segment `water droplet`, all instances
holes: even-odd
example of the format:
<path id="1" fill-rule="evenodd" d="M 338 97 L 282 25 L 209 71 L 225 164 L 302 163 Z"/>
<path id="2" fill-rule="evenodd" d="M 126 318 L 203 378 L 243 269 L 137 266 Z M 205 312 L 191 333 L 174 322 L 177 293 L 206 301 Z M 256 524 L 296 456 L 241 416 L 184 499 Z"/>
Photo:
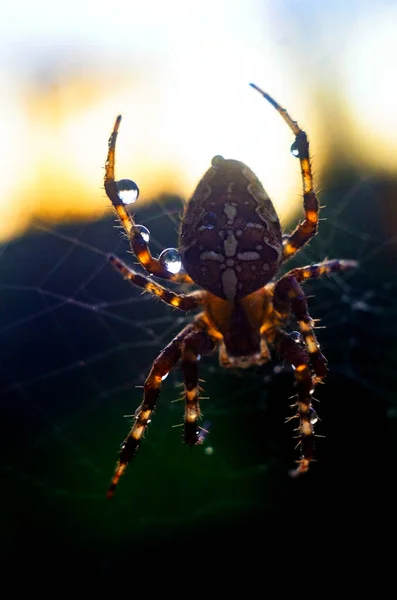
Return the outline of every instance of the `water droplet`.
<path id="1" fill-rule="evenodd" d="M 219 155 L 215 155 L 217 156 L 214 156 L 211 162 L 211 165 L 216 168 L 220 166 L 224 161 L 225 160 L 223 156 Z"/>
<path id="2" fill-rule="evenodd" d="M 138 199 L 139 195 L 139 189 L 137 185 L 134 181 L 127 179 L 123 179 L 116 182 L 116 186 L 119 198 L 123 203 L 128 205 L 134 203 Z"/>
<path id="3" fill-rule="evenodd" d="M 215 226 L 217 221 L 217 216 L 216 214 L 211 212 L 206 212 L 208 213 L 205 213 L 202 219 L 202 222 L 204 226 L 208 229 L 214 229 Z"/>
<path id="4" fill-rule="evenodd" d="M 168 376 L 169 374 L 169 372 L 165 374 L 164 374 L 161 379 L 162 379 L 163 382 Z"/>
<path id="5" fill-rule="evenodd" d="M 298 158 L 299 158 L 299 148 L 297 142 L 295 141 L 291 146 L 290 150 L 291 150 L 292 155 Z"/>
<path id="6" fill-rule="evenodd" d="M 313 408 L 310 408 L 309 411 L 309 420 L 312 425 L 316 424 L 318 422 L 319 418 L 316 412 Z"/>
<path id="7" fill-rule="evenodd" d="M 136 227 L 140 232 L 145 242 L 148 243 L 150 239 L 150 232 L 145 226 L 141 225 L 136 225 Z"/>
<path id="8" fill-rule="evenodd" d="M 302 337 L 300 332 L 298 331 L 294 331 L 289 334 L 292 339 L 297 342 L 300 343 L 302 342 Z"/>
<path id="9" fill-rule="evenodd" d="M 173 274 L 177 274 L 181 269 L 182 263 L 180 254 L 178 250 L 174 248 L 165 249 L 160 255 L 159 260 L 163 267 L 164 266 L 166 270 Z"/>

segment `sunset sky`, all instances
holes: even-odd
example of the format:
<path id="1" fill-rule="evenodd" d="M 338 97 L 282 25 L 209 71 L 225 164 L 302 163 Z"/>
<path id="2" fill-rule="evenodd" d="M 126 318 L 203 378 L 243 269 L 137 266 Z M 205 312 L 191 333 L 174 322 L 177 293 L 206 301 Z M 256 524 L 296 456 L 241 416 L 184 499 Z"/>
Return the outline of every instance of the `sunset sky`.
<path id="1" fill-rule="evenodd" d="M 7 4 L 0 26 L 0 51 L 1 112 L 0 165 L 3 190 L 0 202 L 0 240 L 4 241 L 27 230 L 36 220 L 58 223 L 78 218 L 97 219 L 110 210 L 102 186 L 107 140 L 117 113 L 123 114 L 117 152 L 117 177 L 135 179 L 141 190 L 140 203 L 151 200 L 160 192 L 175 193 L 187 198 L 215 154 L 244 161 L 259 175 L 282 217 L 298 214 L 300 198 L 299 166 L 290 153 L 291 133 L 274 110 L 247 85 L 252 80 L 275 97 L 309 134 L 318 179 L 336 143 L 360 169 L 396 171 L 397 159 L 397 87 L 395 73 L 397 10 L 396 2 L 338 1 L 329 6 L 310 0 L 284 0 L 277 2 L 246 0 L 233 3 L 223 1 L 144 0 L 104 2 L 70 0 L 63 9 L 43 0 L 32 3 L 22 0 Z"/>

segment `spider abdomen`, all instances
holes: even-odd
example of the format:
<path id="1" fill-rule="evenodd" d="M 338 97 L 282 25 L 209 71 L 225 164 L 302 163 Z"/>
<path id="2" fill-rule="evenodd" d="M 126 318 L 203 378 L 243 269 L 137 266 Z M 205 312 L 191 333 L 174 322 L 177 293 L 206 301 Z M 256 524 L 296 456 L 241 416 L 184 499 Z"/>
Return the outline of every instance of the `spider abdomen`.
<path id="1" fill-rule="evenodd" d="M 181 226 L 180 241 L 180 251 L 184 268 L 195 283 L 215 295 L 229 301 L 235 301 L 250 294 L 270 281 L 278 269 L 282 254 L 282 236 L 279 220 L 272 203 L 258 179 L 250 169 L 241 162 L 216 156 L 212 161 L 212 165 L 200 181 L 192 197 L 188 202 Z"/>

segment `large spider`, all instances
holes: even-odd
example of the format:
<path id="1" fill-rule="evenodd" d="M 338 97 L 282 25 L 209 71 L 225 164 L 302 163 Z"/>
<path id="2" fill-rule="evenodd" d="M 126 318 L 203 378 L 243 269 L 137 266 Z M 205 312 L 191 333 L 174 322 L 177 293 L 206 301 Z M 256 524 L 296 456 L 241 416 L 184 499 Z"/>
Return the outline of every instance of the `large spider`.
<path id="1" fill-rule="evenodd" d="M 329 260 L 289 271 L 278 280 L 273 279 L 283 263 L 296 254 L 317 232 L 319 213 L 318 201 L 314 190 L 307 135 L 277 102 L 255 85 L 251 84 L 280 114 L 296 137 L 290 151 L 300 160 L 303 184 L 304 219 L 290 235 L 283 235 L 273 204 L 255 174 L 240 161 L 215 156 L 186 206 L 181 224 L 179 250 L 183 270 L 169 268 L 178 255 L 176 249 L 166 249 L 157 260 L 149 251 L 147 231 L 142 225 L 137 225 L 125 206 L 122 190 L 139 193 L 137 186 L 130 180 L 115 181 L 114 175 L 116 142 L 121 116 L 117 118 L 109 142 L 105 179 L 105 190 L 129 239 L 132 251 L 148 274 L 177 283 L 193 283 L 202 288 L 189 294 L 178 294 L 158 284 L 151 278 L 135 272 L 114 255 L 109 256 L 110 262 L 127 280 L 174 307 L 184 311 L 202 310 L 157 356 L 144 385 L 143 400 L 135 413 L 133 425 L 121 448 L 117 465 L 108 492 L 108 498 L 113 495 L 119 480 L 138 448 L 155 409 L 162 380 L 180 360 L 184 379 L 184 442 L 191 446 L 199 443 L 200 393 L 198 374 L 198 360 L 218 346 L 221 365 L 226 368 L 243 368 L 262 364 L 270 359 L 270 346 L 293 367 L 296 381 L 296 416 L 299 420 L 298 441 L 300 456 L 295 474 L 306 473 L 314 454 L 314 424 L 319 420 L 312 404 L 312 394 L 316 384 L 322 381 L 328 371 L 315 334 L 305 295 L 300 284 L 309 279 L 357 266 L 354 260 Z M 283 329 L 292 315 L 297 320 L 303 345 Z"/>

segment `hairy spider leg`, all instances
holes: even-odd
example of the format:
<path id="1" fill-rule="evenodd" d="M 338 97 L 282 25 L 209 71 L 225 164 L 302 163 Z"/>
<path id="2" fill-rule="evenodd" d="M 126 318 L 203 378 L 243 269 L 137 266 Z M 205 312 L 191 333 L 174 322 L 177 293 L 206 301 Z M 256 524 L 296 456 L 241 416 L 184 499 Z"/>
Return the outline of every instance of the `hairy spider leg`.
<path id="1" fill-rule="evenodd" d="M 298 467 L 290 474 L 298 475 L 308 471 L 310 463 L 313 459 L 314 455 L 314 424 L 318 419 L 317 415 L 312 406 L 312 395 L 314 387 L 308 362 L 308 357 L 304 349 L 293 339 L 285 332 L 281 330 L 277 330 L 275 334 L 274 344 L 281 357 L 290 363 L 294 369 L 297 393 L 297 417 L 299 417 L 300 423 L 297 429 L 298 433 L 298 446 L 300 447 L 301 457 L 298 463 Z"/>
<path id="2" fill-rule="evenodd" d="M 316 375 L 315 380 L 316 383 L 320 382 L 327 374 L 326 360 L 321 351 L 312 326 L 313 322 L 308 311 L 307 301 L 304 292 L 295 277 L 289 274 L 285 274 L 275 285 L 273 303 L 275 310 L 279 313 L 281 320 L 286 321 L 291 312 L 296 317 L 308 354 L 310 363 Z"/>
<path id="3" fill-rule="evenodd" d="M 357 267 L 358 261 L 347 259 L 332 259 L 315 264 L 293 269 L 286 274 L 282 279 L 291 277 L 295 279 L 299 284 L 309 279 L 316 279 L 322 276 L 340 272 Z M 305 298 L 304 302 L 301 306 L 302 323 L 299 323 L 302 334 L 310 355 L 310 360 L 317 376 L 322 380 L 321 371 L 323 368 L 323 360 L 324 358 L 318 350 L 318 344 L 313 331 L 309 326 L 311 321 L 307 311 L 307 304 Z M 313 354 L 310 354 L 310 348 L 313 348 Z M 298 288 L 296 293 L 299 295 Z M 298 313 L 296 315 L 299 321 Z"/>
<path id="4" fill-rule="evenodd" d="M 165 347 L 154 361 L 150 372 L 144 384 L 144 390 L 143 399 L 134 416 L 134 423 L 126 439 L 122 444 L 117 465 L 106 496 L 110 499 L 114 493 L 120 478 L 124 473 L 129 463 L 136 453 L 155 409 L 159 395 L 162 380 L 177 363 L 181 357 L 182 351 L 182 344 L 195 329 L 195 324 L 193 323 L 188 325 Z"/>
<path id="5" fill-rule="evenodd" d="M 307 472 L 314 453 L 314 425 L 318 419 L 311 402 L 311 398 L 315 385 L 321 381 L 327 373 L 326 360 L 322 354 L 312 326 L 312 320 L 308 311 L 307 301 L 303 291 L 299 284 L 309 279 L 317 278 L 323 275 L 344 271 L 359 266 L 356 260 L 334 259 L 315 264 L 293 269 L 283 276 L 276 284 L 274 290 L 273 304 L 275 309 L 279 314 L 281 320 L 285 320 L 291 312 L 296 316 L 307 352 L 285 332 L 278 330 L 275 334 L 274 344 L 281 356 L 290 362 L 294 368 L 298 396 L 297 407 L 297 416 L 300 420 L 299 433 L 299 444 L 301 448 L 301 457 L 297 469 L 291 474 L 296 475 Z M 309 364 L 312 368 L 316 377 L 311 376 Z"/>
<path id="6" fill-rule="evenodd" d="M 251 83 L 251 87 L 256 90 L 276 109 L 293 132 L 295 136 L 295 141 L 292 147 L 293 152 L 299 159 L 301 167 L 303 190 L 303 199 L 305 218 L 290 235 L 283 236 L 283 256 L 282 261 L 284 262 L 297 253 L 317 232 L 319 216 L 319 204 L 314 189 L 312 169 L 310 161 L 309 150 L 309 144 L 306 133 L 300 129 L 298 123 L 291 118 L 287 111 L 283 108 L 269 95 L 256 85 Z"/>
<path id="7" fill-rule="evenodd" d="M 213 350 L 215 343 L 206 331 L 197 331 L 188 335 L 183 345 L 181 367 L 184 377 L 185 391 L 184 389 L 185 403 L 184 432 L 184 442 L 189 445 L 194 445 L 198 443 L 200 432 L 198 426 L 198 421 L 201 415 L 200 410 L 199 399 L 200 388 L 198 384 L 198 361 L 201 356 L 209 353 Z"/>
<path id="8" fill-rule="evenodd" d="M 177 294 L 155 282 L 149 278 L 141 274 L 136 273 L 117 257 L 109 254 L 108 258 L 111 265 L 127 280 L 133 284 L 143 289 L 153 295 L 158 297 L 164 302 L 169 305 L 184 311 L 188 311 L 193 310 L 201 306 L 204 292 L 196 291 L 186 295 L 182 294 Z"/>
<path id="9" fill-rule="evenodd" d="M 300 283 L 301 283 L 309 279 L 316 279 L 324 275 L 335 273 L 358 267 L 358 261 L 347 259 L 333 259 L 331 260 L 326 260 L 320 263 L 315 264 L 293 269 L 287 272 L 285 276 L 292 276 Z"/>
<path id="10" fill-rule="evenodd" d="M 127 210 L 117 191 L 117 184 L 115 180 L 115 151 L 117 138 L 122 115 L 118 115 L 113 130 L 109 139 L 109 148 L 105 166 L 105 172 L 104 185 L 107 196 L 111 201 L 115 209 L 117 215 L 129 239 L 132 251 L 136 256 L 143 268 L 149 273 L 158 277 L 176 282 L 187 283 L 192 283 L 191 278 L 183 271 L 176 274 L 169 272 L 158 259 L 154 258 L 151 253 L 148 244 L 144 239 L 132 216 Z"/>

